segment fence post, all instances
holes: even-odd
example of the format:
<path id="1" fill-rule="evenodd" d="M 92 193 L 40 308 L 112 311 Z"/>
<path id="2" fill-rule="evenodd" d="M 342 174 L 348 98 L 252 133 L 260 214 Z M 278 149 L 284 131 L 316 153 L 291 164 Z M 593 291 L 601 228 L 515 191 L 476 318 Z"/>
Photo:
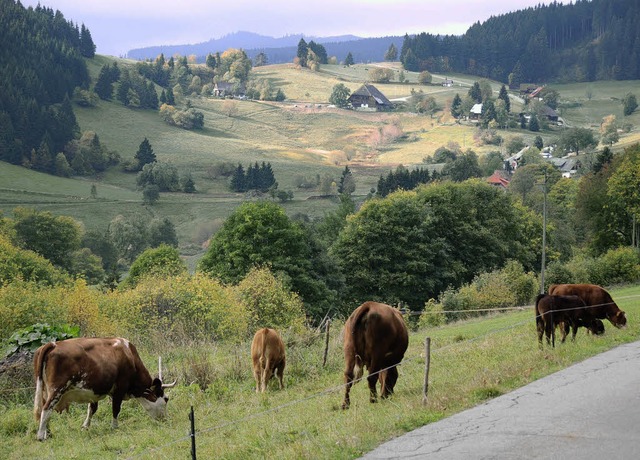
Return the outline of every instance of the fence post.
<path id="1" fill-rule="evenodd" d="M 327 320 L 325 326 L 325 346 L 323 358 L 323 367 L 327 365 L 326 364 L 328 354 L 329 338 L 330 322 L 330 318 L 327 318 Z"/>
<path id="2" fill-rule="evenodd" d="M 191 454 L 192 460 L 196 460 L 196 454 L 195 431 L 195 422 L 194 411 L 193 406 L 191 406 L 190 415 L 189 413 L 190 425 L 191 448 Z"/>
<path id="3" fill-rule="evenodd" d="M 423 396 L 422 403 L 425 404 L 427 403 L 428 384 L 428 380 L 430 367 L 430 344 L 431 340 L 429 336 L 425 340 L 425 373 L 423 387 Z"/>

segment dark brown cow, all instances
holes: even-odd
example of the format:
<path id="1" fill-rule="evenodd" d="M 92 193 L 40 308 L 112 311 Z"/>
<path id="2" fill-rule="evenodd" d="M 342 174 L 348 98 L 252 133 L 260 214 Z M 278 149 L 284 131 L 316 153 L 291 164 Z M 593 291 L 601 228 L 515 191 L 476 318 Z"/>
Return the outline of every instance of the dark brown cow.
<path id="1" fill-rule="evenodd" d="M 625 327 L 627 322 L 624 310 L 620 310 L 610 295 L 606 290 L 599 286 L 591 284 L 553 284 L 549 286 L 549 294 L 554 295 L 577 295 L 583 299 L 586 305 L 586 310 L 588 310 L 593 318 L 600 319 L 608 319 L 615 327 L 620 328 Z"/>
<path id="2" fill-rule="evenodd" d="M 36 387 L 34 403 L 34 415 L 39 425 L 37 440 L 45 440 L 48 433 L 48 422 L 53 410 L 60 412 L 68 408 L 71 403 L 88 403 L 87 416 L 82 426 L 87 429 L 98 406 L 98 401 L 110 395 L 112 399 L 112 427 L 117 428 L 118 424 L 117 420 L 121 407 L 122 401 L 133 397 L 138 399 L 150 416 L 156 419 L 164 418 L 168 399 L 164 394 L 164 389 L 176 384 L 162 385 L 161 377 L 153 379 L 143 364 L 134 345 L 124 338 L 74 338 L 61 341 L 47 343 L 36 350 L 34 360 Z"/>
<path id="3" fill-rule="evenodd" d="M 263 328 L 256 332 L 252 341 L 251 350 L 254 377 L 256 381 L 256 392 L 264 392 L 270 379 L 277 374 L 279 381 L 280 389 L 284 389 L 283 378 L 283 374 L 286 362 L 285 345 L 276 330 L 268 328 Z"/>
<path id="4" fill-rule="evenodd" d="M 353 312 L 346 322 L 344 332 L 345 379 L 346 387 L 342 408 L 347 409 L 350 405 L 349 393 L 355 379 L 362 378 L 364 365 L 368 368 L 369 374 L 367 378 L 370 391 L 370 402 L 376 402 L 377 398 L 376 384 L 379 379 L 381 386 L 381 397 L 385 398 L 392 394 L 398 377 L 398 371 L 396 365 L 400 363 L 408 346 L 408 331 L 401 313 L 396 309 L 388 305 L 369 301 L 362 304 Z"/>
<path id="5" fill-rule="evenodd" d="M 555 329 L 559 324 L 562 335 L 561 342 L 565 342 L 570 326 L 572 329 L 572 340 L 575 340 L 578 327 L 584 327 L 596 335 L 604 334 L 604 327 L 601 321 L 592 317 L 588 309 L 585 308 L 585 303 L 581 297 L 573 295 L 559 296 L 553 295 L 541 294 L 537 296 L 535 305 L 536 321 L 539 343 L 542 344 L 542 335 L 546 334 L 547 344 L 551 343 L 555 346 Z"/>

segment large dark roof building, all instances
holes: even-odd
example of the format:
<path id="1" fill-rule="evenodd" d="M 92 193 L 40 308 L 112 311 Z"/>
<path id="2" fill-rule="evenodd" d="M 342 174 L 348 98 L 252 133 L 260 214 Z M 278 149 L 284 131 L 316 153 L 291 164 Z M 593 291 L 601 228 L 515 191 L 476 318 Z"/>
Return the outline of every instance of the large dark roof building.
<path id="1" fill-rule="evenodd" d="M 356 109 L 366 108 L 380 110 L 386 110 L 391 109 L 393 105 L 390 100 L 375 87 L 370 84 L 365 84 L 357 90 L 353 92 L 349 98 L 351 105 Z"/>

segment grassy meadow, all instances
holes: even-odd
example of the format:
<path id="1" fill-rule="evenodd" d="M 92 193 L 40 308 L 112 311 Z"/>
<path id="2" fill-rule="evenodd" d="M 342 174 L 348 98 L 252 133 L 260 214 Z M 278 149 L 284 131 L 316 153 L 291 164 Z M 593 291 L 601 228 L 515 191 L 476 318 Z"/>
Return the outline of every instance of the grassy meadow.
<path id="1" fill-rule="evenodd" d="M 575 342 L 538 348 L 533 306 L 435 327 L 411 328 L 409 348 L 402 363 L 395 395 L 391 399 L 370 405 L 366 383 L 358 383 L 352 389 L 350 410 L 340 410 L 343 393 L 341 324 L 331 324 L 327 364 L 323 368 L 324 335 L 322 331 L 310 331 L 303 336 L 284 334 L 287 345 L 287 363 L 284 390 L 278 390 L 276 381 L 272 380 L 265 395 L 256 394 L 250 366 L 249 343 L 168 343 L 160 337 L 150 342 L 136 343 L 144 361 L 152 374 L 157 372 L 157 355 L 162 354 L 165 379 L 179 378 L 179 386 L 169 391 L 168 419 L 164 422 L 152 421 L 137 402 L 125 402 L 119 418 L 120 428 L 111 430 L 111 409 L 108 400 L 102 402 L 88 431 L 80 428 L 86 413 L 85 405 L 74 405 L 69 412 L 53 415 L 50 424 L 53 435 L 42 444 L 35 440 L 36 427 L 32 414 L 33 388 L 7 389 L 0 396 L 0 457 L 7 459 L 188 458 L 190 450 L 188 410 L 194 406 L 198 457 L 228 459 L 269 457 L 275 452 L 283 459 L 318 458 L 343 459 L 356 458 L 390 438 L 461 411 L 621 344 L 636 341 L 640 331 L 640 285 L 610 289 L 613 298 L 627 314 L 628 328 L 619 331 L 605 320 L 606 334 L 597 337 L 580 330 Z M 424 340 L 431 337 L 431 361 L 428 402 L 422 405 L 422 388 L 424 376 Z"/>
<path id="2" fill-rule="evenodd" d="M 190 98 L 192 105 L 204 114 L 204 130 L 190 131 L 166 125 L 155 112 L 125 108 L 118 103 L 101 101 L 93 108 L 74 107 L 82 131 L 95 131 L 108 149 L 119 153 L 125 161 L 132 159 L 143 139 L 148 138 L 159 161 L 174 163 L 180 174 L 190 172 L 195 180 L 197 194 L 164 193 L 154 206 L 143 206 L 142 194 L 135 186 L 135 175 L 114 168 L 96 177 L 58 178 L 0 162 L 0 211 L 8 215 L 15 206 L 27 206 L 71 216 L 83 222 L 87 229 L 104 231 L 111 220 L 118 215 L 142 214 L 151 217 L 169 217 L 176 226 L 182 254 L 193 256 L 199 246 L 246 197 L 229 191 L 227 178 L 212 178 L 210 168 L 218 162 L 242 163 L 271 162 L 280 190 L 293 190 L 294 200 L 283 205 L 289 214 L 303 213 L 318 218 L 336 207 L 336 201 L 309 199 L 320 192 L 315 189 L 299 189 L 296 184 L 299 176 L 311 179 L 328 175 L 337 182 L 345 165 L 349 165 L 356 182 L 356 199 L 363 199 L 377 183 L 379 177 L 401 163 L 409 167 L 423 164 L 423 159 L 451 141 L 482 155 L 497 147 L 475 144 L 475 126 L 455 123 L 445 110 L 431 117 L 400 111 L 389 113 L 364 113 L 328 107 L 328 100 L 334 84 L 343 83 L 353 91 L 369 78 L 369 70 L 376 66 L 390 67 L 399 75 L 399 63 L 374 63 L 349 66 L 325 65 L 316 73 L 290 64 L 268 65 L 254 69 L 255 76 L 270 80 L 285 92 L 287 100 L 281 103 L 236 100 L 232 101 L 198 97 Z M 603 116 L 612 113 L 635 127 L 614 148 L 640 141 L 640 114 L 622 118 L 621 96 L 639 89 L 638 82 L 594 82 L 588 84 L 554 85 L 569 108 L 561 109 L 561 115 L 572 125 L 596 127 Z M 419 90 L 434 97 L 443 110 L 456 93 L 464 96 L 477 77 L 462 75 L 433 75 L 433 85 L 419 85 L 415 72 L 405 72 L 406 83 L 394 82 L 376 85 L 389 99 L 402 100 Z M 404 136 L 394 141 L 379 144 L 372 140 L 377 132 L 390 125 L 399 126 Z M 95 78 L 104 64 L 113 58 L 98 56 L 88 62 L 90 74 Z M 535 132 L 511 130 L 499 133 L 506 139 L 517 135 L 532 143 Z M 558 136 L 558 131 L 540 132 L 546 143 Z M 443 88 L 439 83 L 446 77 L 454 79 L 455 87 Z M 90 198 L 91 184 L 97 185 L 98 198 Z M 134 61 L 118 60 L 120 67 L 132 65 Z M 511 109 L 516 112 L 521 105 L 515 98 Z M 236 114 L 229 116 L 229 104 L 233 104 Z M 501 84 L 493 82 L 495 92 Z"/>

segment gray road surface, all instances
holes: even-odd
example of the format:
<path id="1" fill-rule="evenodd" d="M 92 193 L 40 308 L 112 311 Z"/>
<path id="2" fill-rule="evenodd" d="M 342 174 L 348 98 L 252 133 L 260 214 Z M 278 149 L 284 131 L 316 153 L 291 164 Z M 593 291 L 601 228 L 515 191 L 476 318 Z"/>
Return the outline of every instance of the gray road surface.
<path id="1" fill-rule="evenodd" d="M 364 459 L 541 459 L 575 459 L 596 460 L 640 459 L 640 342 L 623 345 L 582 362 L 476 407 L 423 427 L 386 443 L 364 456 Z"/>

